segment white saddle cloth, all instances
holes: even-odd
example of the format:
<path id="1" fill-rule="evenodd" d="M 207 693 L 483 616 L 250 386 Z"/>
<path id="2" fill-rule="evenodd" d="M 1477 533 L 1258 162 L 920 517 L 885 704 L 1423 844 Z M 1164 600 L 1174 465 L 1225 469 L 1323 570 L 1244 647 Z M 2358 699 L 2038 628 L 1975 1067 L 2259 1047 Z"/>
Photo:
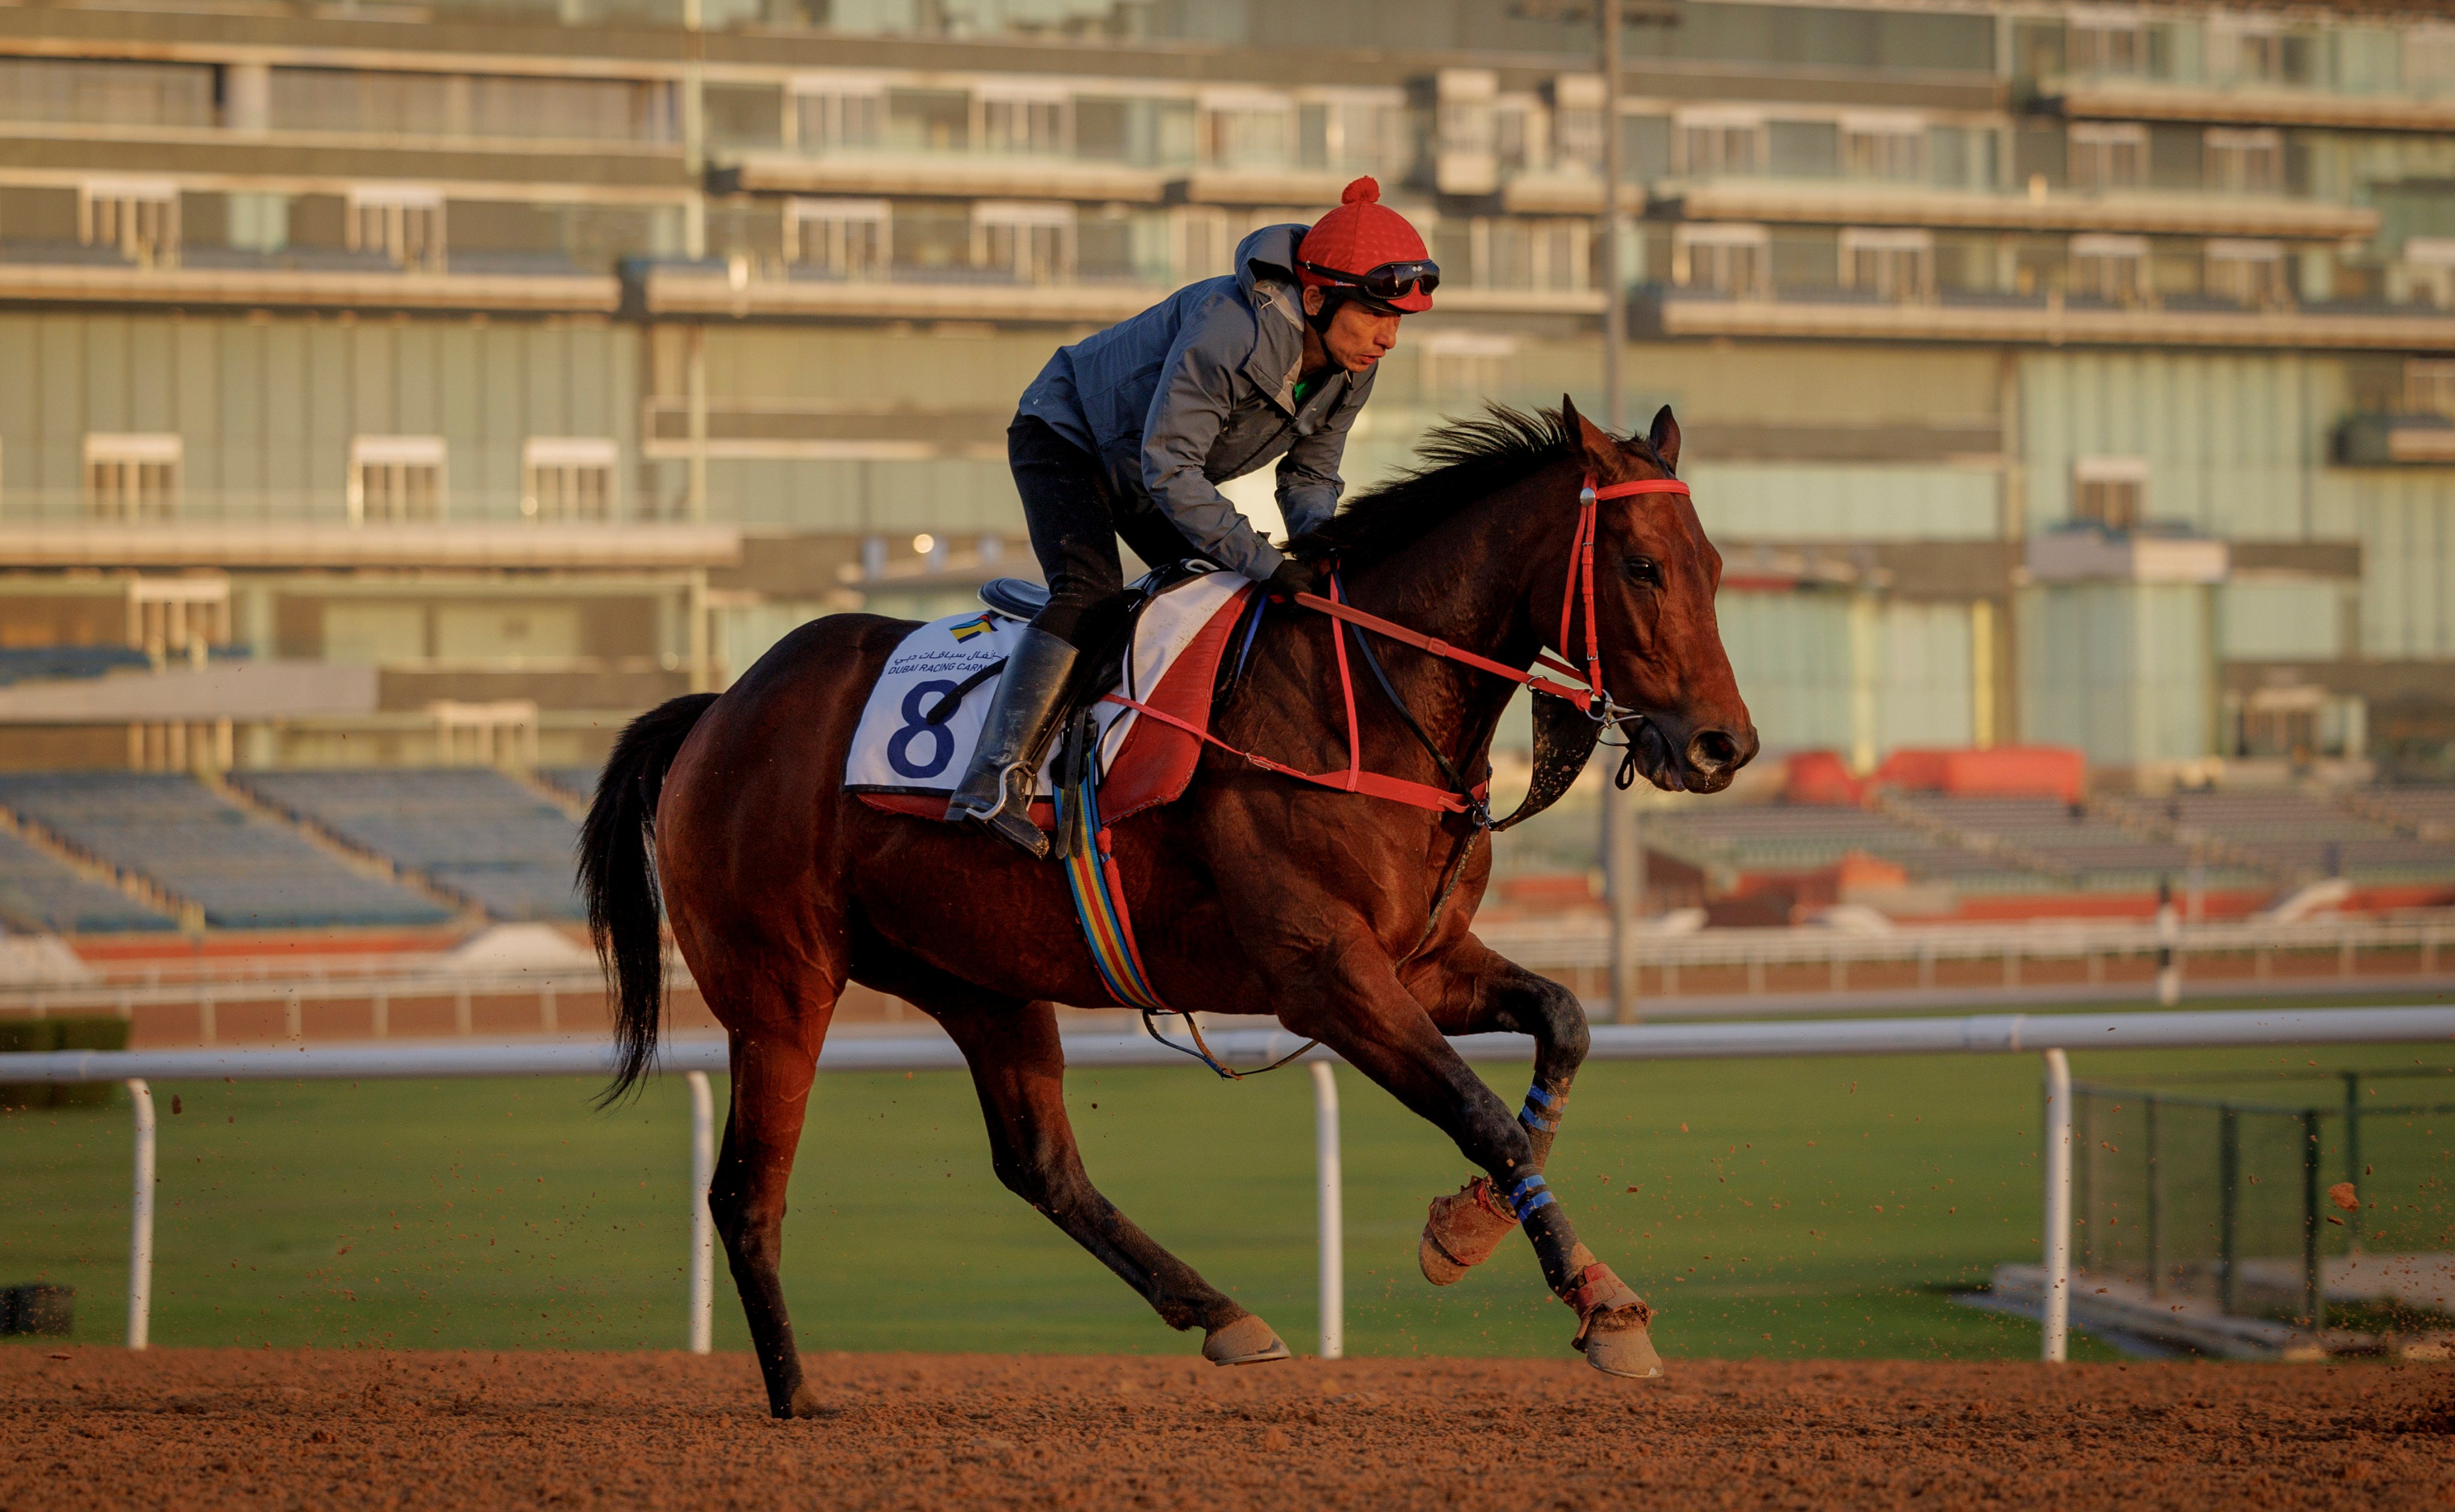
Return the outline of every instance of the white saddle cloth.
<path id="1" fill-rule="evenodd" d="M 891 655 L 867 700 L 847 758 L 845 789 L 885 795 L 949 796 L 967 768 L 996 690 L 995 675 L 972 689 L 943 724 L 926 719 L 943 698 L 983 669 L 1007 655 L 1019 640 L 1024 625 L 993 609 L 935 620 L 914 631 Z M 1174 661 L 1248 580 L 1233 573 L 1202 573 L 1167 590 L 1139 615 L 1122 693 L 1146 700 Z M 1107 773 L 1140 714 L 1105 700 L 1096 707 L 1103 775 Z M 1055 742 L 1041 770 L 1039 793 L 1050 793 Z"/>

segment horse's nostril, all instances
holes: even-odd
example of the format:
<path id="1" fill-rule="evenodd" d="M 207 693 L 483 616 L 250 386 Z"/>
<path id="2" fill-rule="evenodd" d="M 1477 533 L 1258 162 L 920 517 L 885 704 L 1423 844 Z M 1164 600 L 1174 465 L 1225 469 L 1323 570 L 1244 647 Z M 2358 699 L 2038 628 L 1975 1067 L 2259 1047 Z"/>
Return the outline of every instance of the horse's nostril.
<path id="1" fill-rule="evenodd" d="M 1735 764 L 1739 756 L 1739 742 L 1730 733 L 1719 730 L 1707 730 L 1697 734 L 1691 741 L 1688 756 L 1691 766 L 1701 772 L 1717 772 Z"/>

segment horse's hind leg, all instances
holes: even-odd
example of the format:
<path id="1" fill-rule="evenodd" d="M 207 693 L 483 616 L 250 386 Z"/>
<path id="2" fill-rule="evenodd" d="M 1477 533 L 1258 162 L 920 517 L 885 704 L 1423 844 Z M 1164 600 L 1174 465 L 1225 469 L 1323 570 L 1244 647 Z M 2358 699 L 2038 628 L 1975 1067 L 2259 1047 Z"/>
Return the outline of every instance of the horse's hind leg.
<path id="1" fill-rule="evenodd" d="M 816 1416 L 820 1406 L 806 1385 L 781 1285 L 780 1267 L 786 1188 L 806 1111 L 819 1048 L 834 1007 L 831 992 L 823 1003 L 801 1005 L 793 1022 L 772 1026 L 755 1017 L 730 1035 L 731 1099 L 720 1150 L 709 1191 L 708 1203 L 740 1294 L 773 1412 L 778 1417 Z"/>
<path id="2" fill-rule="evenodd" d="M 1204 1356 L 1218 1364 L 1236 1364 L 1288 1358 L 1288 1350 L 1266 1322 L 1217 1290 L 1118 1211 L 1087 1179 L 1063 1101 L 1064 1060 L 1051 1004 L 983 998 L 950 987 L 912 998 L 943 1026 L 966 1058 L 981 1100 L 999 1179 L 1128 1283 L 1172 1328 L 1205 1330 Z"/>

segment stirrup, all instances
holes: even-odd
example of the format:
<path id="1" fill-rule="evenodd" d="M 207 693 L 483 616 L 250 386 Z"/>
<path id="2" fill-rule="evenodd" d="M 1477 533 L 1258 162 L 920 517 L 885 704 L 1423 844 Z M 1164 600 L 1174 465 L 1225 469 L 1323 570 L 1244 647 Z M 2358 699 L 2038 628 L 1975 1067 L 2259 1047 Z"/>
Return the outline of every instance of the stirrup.
<path id="1" fill-rule="evenodd" d="M 978 828 L 1016 846 L 1036 858 L 1045 858 L 1049 851 L 1048 837 L 1030 818 L 1032 774 L 1019 766 L 1006 768 L 999 774 L 999 799 L 993 807 L 958 794 L 950 803 L 950 816 L 959 816 Z"/>

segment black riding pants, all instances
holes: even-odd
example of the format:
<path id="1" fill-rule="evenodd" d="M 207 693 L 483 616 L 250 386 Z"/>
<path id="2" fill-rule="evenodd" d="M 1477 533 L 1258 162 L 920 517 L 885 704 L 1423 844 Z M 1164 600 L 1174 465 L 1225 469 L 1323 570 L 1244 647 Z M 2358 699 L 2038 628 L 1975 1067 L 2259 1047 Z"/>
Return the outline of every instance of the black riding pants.
<path id="1" fill-rule="evenodd" d="M 1009 463 L 1025 513 L 1031 543 L 1050 591 L 1050 600 L 1033 625 L 1083 651 L 1094 652 L 1109 643 L 1123 626 L 1125 578 L 1118 545 L 1120 537 L 1146 564 L 1156 566 L 1202 554 L 1156 509 L 1125 502 L 1096 458 L 1035 417 L 1017 417 L 1008 430 Z"/>

